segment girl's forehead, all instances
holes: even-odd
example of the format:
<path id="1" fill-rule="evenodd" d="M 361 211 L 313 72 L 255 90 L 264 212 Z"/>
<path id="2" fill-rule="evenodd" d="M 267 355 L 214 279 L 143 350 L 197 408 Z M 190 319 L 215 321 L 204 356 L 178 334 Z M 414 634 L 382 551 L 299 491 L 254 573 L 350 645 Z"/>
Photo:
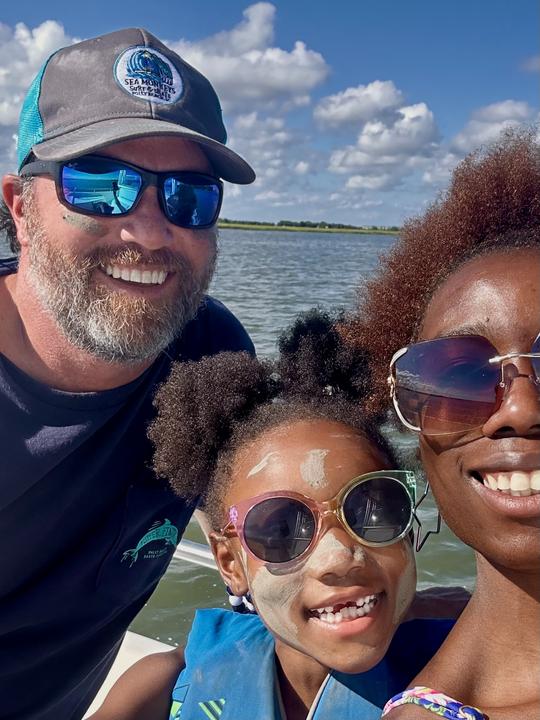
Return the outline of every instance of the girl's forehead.
<path id="1" fill-rule="evenodd" d="M 235 500 L 270 491 L 285 490 L 299 492 L 320 500 L 331 498 L 353 477 L 387 467 L 387 463 L 374 443 L 349 426 L 331 421 L 317 420 L 291 423 L 268 431 L 240 451 L 233 464 L 233 481 Z"/>

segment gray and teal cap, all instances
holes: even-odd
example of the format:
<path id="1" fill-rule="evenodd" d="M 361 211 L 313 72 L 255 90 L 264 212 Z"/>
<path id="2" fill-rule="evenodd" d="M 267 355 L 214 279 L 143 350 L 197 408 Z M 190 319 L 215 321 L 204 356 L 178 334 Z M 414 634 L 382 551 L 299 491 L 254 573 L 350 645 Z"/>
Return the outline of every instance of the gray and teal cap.
<path id="1" fill-rule="evenodd" d="M 218 98 L 210 81 L 145 29 L 131 28 L 117 31 L 60 49 L 47 60 L 30 87 L 21 110 L 18 140 L 18 163 L 19 171 L 32 154 L 40 160 L 69 160 L 121 141 L 149 136 L 174 136 L 186 138 L 201 145 L 215 172 L 222 178 L 233 183 L 248 184 L 255 180 L 255 173 L 248 163 L 226 145 L 227 135 Z"/>

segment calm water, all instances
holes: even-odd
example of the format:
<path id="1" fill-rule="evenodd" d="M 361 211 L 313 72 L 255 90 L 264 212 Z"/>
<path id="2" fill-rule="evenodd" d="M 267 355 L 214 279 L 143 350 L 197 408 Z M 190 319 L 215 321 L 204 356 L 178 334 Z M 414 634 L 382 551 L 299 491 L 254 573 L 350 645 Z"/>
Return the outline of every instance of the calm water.
<path id="1" fill-rule="evenodd" d="M 286 327 L 298 312 L 317 305 L 325 307 L 350 307 L 354 300 L 355 290 L 375 270 L 378 254 L 392 246 L 394 237 L 379 235 L 329 234 L 302 232 L 278 232 L 223 230 L 221 234 L 221 254 L 212 293 L 224 302 L 241 320 L 253 339 L 260 357 L 275 353 L 275 341 L 278 331 Z M 132 626 L 134 631 L 172 643 L 184 643 L 195 608 L 223 606 L 226 599 L 221 581 L 216 572 L 185 563 L 173 561 L 163 581 Z M 446 527 L 440 535 L 431 537 L 418 556 L 420 587 L 436 584 L 473 586 L 474 566 L 472 552 L 458 541 Z M 406 454 L 415 456 L 415 437 L 393 434 L 393 438 Z M 436 516 L 432 503 L 425 503 L 426 509 L 421 513 L 423 523 L 433 528 Z M 202 537 L 195 523 L 191 523 L 185 537 L 200 541 Z"/>

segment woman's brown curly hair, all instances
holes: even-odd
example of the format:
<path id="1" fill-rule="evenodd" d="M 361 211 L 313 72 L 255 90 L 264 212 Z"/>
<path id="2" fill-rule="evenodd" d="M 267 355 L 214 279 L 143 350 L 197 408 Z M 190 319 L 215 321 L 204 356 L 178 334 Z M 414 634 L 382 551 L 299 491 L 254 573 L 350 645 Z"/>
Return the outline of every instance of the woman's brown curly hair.
<path id="1" fill-rule="evenodd" d="M 336 329 L 336 322 L 327 314 L 313 310 L 301 316 L 281 338 L 279 358 L 275 362 L 260 361 L 246 353 L 222 353 L 194 362 L 175 363 L 168 378 L 156 394 L 157 417 L 150 427 L 149 436 L 155 448 L 154 468 L 158 475 L 167 479 L 178 494 L 190 500 L 201 496 L 214 529 L 220 529 L 224 520 L 223 497 L 231 477 L 231 466 L 237 451 L 271 428 L 297 420 L 327 419 L 347 424 L 363 436 L 369 438 L 391 464 L 396 462 L 393 452 L 379 431 L 377 416 L 366 414 L 362 402 L 370 390 L 367 355 L 345 343 Z"/>
<path id="2" fill-rule="evenodd" d="M 508 131 L 499 141 L 470 155 L 458 165 L 453 174 L 449 188 L 424 214 L 406 222 L 397 242 L 388 254 L 380 259 L 378 271 L 359 295 L 356 310 L 342 331 L 348 341 L 359 344 L 370 353 L 373 365 L 373 392 L 366 404 L 371 411 L 381 412 L 390 403 L 386 380 L 390 360 L 395 351 L 416 339 L 429 301 L 438 286 L 462 264 L 473 257 L 496 251 L 511 252 L 514 247 L 540 247 L 540 151 L 535 129 Z"/>

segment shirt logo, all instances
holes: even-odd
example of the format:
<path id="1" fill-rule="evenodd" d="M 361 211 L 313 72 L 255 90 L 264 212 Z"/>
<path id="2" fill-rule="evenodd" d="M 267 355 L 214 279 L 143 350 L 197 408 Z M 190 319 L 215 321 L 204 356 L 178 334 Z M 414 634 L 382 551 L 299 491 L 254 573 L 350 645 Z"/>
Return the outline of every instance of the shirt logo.
<path id="1" fill-rule="evenodd" d="M 183 84 L 182 79 L 176 68 L 166 56 L 154 49 L 150 50 L 144 46 L 136 46 L 127 49 L 117 58 L 113 72 L 116 81 L 124 91 L 136 98 L 154 103 L 171 104 L 179 100 L 183 92 Z"/>
<path id="2" fill-rule="evenodd" d="M 140 552 L 151 542 L 160 541 L 164 544 L 158 549 L 144 551 L 143 559 L 154 559 L 164 556 L 169 550 L 169 546 L 176 547 L 178 540 L 178 530 L 167 518 L 162 522 L 158 521 L 154 523 L 138 542 L 135 548 L 126 550 L 123 554 L 121 562 L 130 559 L 130 568 L 137 560 Z"/>

